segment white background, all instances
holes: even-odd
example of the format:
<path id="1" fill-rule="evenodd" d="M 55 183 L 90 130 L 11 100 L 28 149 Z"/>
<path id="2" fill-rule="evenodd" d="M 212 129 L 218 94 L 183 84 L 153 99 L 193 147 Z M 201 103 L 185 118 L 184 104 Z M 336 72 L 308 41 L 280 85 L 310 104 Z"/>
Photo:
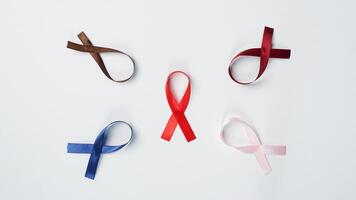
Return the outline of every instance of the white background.
<path id="1" fill-rule="evenodd" d="M 13 0 L 2 2 L 0 8 L 0 93 L 0 199 L 207 199 L 261 199 L 265 200 L 306 199 L 355 199 L 356 140 L 355 116 L 356 80 L 355 58 L 356 54 L 355 1 L 293 1 L 289 0 L 271 1 L 166 1 L 162 0 L 98 1 L 24 1 Z M 219 132 L 224 116 L 229 113 L 236 113 L 244 116 L 254 124 L 265 144 L 286 144 L 288 148 L 287 156 L 269 156 L 273 171 L 268 175 L 263 175 L 254 156 L 242 153 L 226 146 L 219 140 Z M 227 73 L 227 65 L 234 54 L 247 48 L 260 47 L 264 25 L 275 28 L 273 43 L 275 48 L 292 48 L 291 60 L 271 59 L 266 72 L 257 83 L 249 86 L 242 86 L 232 82 Z M 67 142 L 93 142 L 100 130 L 112 120 L 128 120 L 134 127 L 135 140 L 123 150 L 102 156 L 95 181 L 83 178 L 89 155 L 66 154 Z M 186 113 L 198 139 L 188 144 L 178 127 L 170 143 L 159 138 L 171 112 L 164 95 L 164 86 L 167 75 L 172 71 L 180 69 L 190 73 L 192 80 L 192 97 Z M 94 44 L 124 50 L 137 60 L 137 73 L 133 79 L 123 84 L 116 84 L 105 77 L 89 54 L 66 49 L 67 40 L 80 42 L 76 35 L 81 31 L 85 31 Z M 235 66 L 242 67 L 248 65 L 258 67 L 258 58 L 248 58 Z M 119 58 L 115 54 L 103 56 L 108 65 L 114 66 Z"/>

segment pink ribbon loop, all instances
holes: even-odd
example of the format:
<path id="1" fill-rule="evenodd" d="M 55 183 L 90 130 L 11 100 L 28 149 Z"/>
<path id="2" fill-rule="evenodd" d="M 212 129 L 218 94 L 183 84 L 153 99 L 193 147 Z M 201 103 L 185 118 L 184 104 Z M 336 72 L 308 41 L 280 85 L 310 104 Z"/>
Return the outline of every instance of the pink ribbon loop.
<path id="1" fill-rule="evenodd" d="M 221 136 L 222 141 L 228 146 L 230 146 L 244 153 L 253 154 L 254 154 L 260 166 L 265 174 L 268 174 L 272 170 L 268 160 L 267 158 L 267 154 L 270 155 L 286 155 L 286 146 L 284 145 L 266 145 L 262 144 L 257 134 L 257 133 L 251 125 L 245 121 L 238 117 L 234 116 L 235 117 L 230 117 L 226 119 L 223 125 L 220 136 Z M 225 136 L 226 131 L 225 130 L 228 126 L 233 123 L 238 123 L 243 125 L 243 128 L 246 135 L 250 141 L 252 143 L 249 145 L 242 145 L 236 146 L 228 141 Z"/>

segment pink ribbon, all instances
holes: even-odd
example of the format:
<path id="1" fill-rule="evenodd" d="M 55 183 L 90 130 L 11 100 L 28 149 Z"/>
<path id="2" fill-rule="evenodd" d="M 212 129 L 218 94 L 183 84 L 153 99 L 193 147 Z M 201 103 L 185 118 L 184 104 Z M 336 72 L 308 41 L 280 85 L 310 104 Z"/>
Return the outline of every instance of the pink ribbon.
<path id="1" fill-rule="evenodd" d="M 220 135 L 223 142 L 227 145 L 233 147 L 238 150 L 245 153 L 251 154 L 255 154 L 255 156 L 260 166 L 265 174 L 268 174 L 272 170 L 266 155 L 268 154 L 271 155 L 286 155 L 286 146 L 284 145 L 263 145 L 260 140 L 256 132 L 252 126 L 245 121 L 238 117 L 234 116 L 235 117 L 230 117 L 226 119 L 224 123 L 221 131 L 221 135 Z M 227 126 L 231 124 L 232 123 L 239 123 L 243 125 L 243 128 L 245 133 L 249 139 L 251 143 L 251 145 L 243 145 L 235 146 L 234 144 L 230 144 L 225 137 L 225 130 Z"/>

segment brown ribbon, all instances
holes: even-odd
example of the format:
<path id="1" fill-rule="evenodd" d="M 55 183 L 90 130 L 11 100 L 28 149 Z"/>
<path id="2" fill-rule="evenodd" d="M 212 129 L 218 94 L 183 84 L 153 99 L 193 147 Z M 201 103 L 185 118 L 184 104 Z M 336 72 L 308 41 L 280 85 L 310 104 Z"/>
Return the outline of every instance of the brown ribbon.
<path id="1" fill-rule="evenodd" d="M 83 45 L 75 43 L 68 41 L 67 46 L 67 48 L 82 52 L 88 52 L 94 59 L 101 69 L 102 71 L 106 76 L 106 77 L 115 82 L 125 82 L 132 78 L 134 74 L 135 70 L 135 63 L 132 57 L 129 55 L 121 51 L 115 49 L 103 47 L 94 46 L 84 32 L 82 32 L 78 34 L 78 38 L 80 39 L 83 44 Z M 131 75 L 127 78 L 120 80 L 116 80 L 112 78 L 107 70 L 105 65 L 100 55 L 100 53 L 110 53 L 108 52 L 114 53 L 118 53 L 122 54 L 126 56 L 131 60 L 132 64 L 132 71 Z"/>

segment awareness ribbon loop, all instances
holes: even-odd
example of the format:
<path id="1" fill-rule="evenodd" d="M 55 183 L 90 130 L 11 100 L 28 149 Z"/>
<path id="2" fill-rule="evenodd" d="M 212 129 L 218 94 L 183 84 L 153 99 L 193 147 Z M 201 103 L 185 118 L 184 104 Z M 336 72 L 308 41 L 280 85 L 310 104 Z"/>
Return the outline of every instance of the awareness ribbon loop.
<path id="1" fill-rule="evenodd" d="M 115 82 L 125 82 L 132 78 L 134 74 L 135 70 L 135 63 L 132 57 L 129 55 L 121 51 L 115 49 L 103 47 L 94 46 L 84 32 L 82 32 L 78 34 L 78 38 L 80 39 L 83 44 L 83 45 L 75 43 L 68 41 L 67 46 L 67 48 L 78 51 L 83 52 L 88 52 L 94 59 L 106 77 Z M 100 53 L 118 53 L 124 55 L 129 58 L 132 64 L 132 70 L 130 76 L 126 78 L 118 80 L 113 79 L 107 69 L 100 55 Z"/>
<path id="2" fill-rule="evenodd" d="M 262 42 L 261 48 L 253 48 L 245 50 L 241 52 L 234 56 L 229 65 L 228 72 L 231 79 L 237 83 L 245 85 L 249 84 L 254 82 L 261 77 L 267 67 L 269 59 L 270 58 L 290 59 L 291 50 L 289 49 L 273 49 L 272 46 L 272 42 L 273 28 L 267 27 L 265 27 Z M 237 80 L 237 79 L 233 74 L 233 67 L 234 63 L 242 56 L 249 56 L 260 57 L 260 64 L 259 71 L 257 77 L 253 80 L 248 82 L 244 82 Z"/>
<path id="3" fill-rule="evenodd" d="M 69 153 L 90 154 L 90 156 L 85 174 L 85 178 L 86 177 L 90 179 L 94 179 L 95 177 L 96 171 L 99 161 L 100 157 L 102 153 L 111 153 L 119 150 L 126 146 L 128 144 L 129 144 L 132 138 L 133 130 L 131 126 L 131 125 L 124 121 L 114 121 L 108 125 L 100 132 L 95 141 L 94 144 L 78 143 L 68 143 L 67 148 L 67 153 Z M 116 124 L 121 124 L 119 123 L 126 125 L 130 128 L 130 135 L 129 139 L 125 143 L 118 145 L 115 146 L 105 145 L 108 132 L 108 131 L 112 126 Z"/>
<path id="4" fill-rule="evenodd" d="M 173 71 L 167 78 L 167 79 L 165 87 L 166 97 L 169 105 L 172 112 L 172 114 L 169 119 L 161 136 L 161 138 L 165 140 L 170 141 L 177 126 L 177 124 L 179 125 L 187 141 L 189 142 L 195 139 L 196 139 L 196 137 L 184 113 L 189 103 L 190 96 L 191 92 L 191 88 L 190 79 L 188 75 L 184 72 L 180 71 Z M 181 102 L 177 102 L 177 101 L 172 93 L 171 86 L 171 78 L 177 74 L 181 74 L 188 78 L 188 82 L 187 87 L 183 96 L 180 101 Z"/>
<path id="5" fill-rule="evenodd" d="M 250 154 L 254 154 L 260 166 L 264 172 L 266 174 L 267 174 L 272 170 L 268 160 L 266 156 L 267 154 L 272 155 L 286 155 L 286 146 L 284 145 L 266 145 L 262 144 L 256 132 L 252 126 L 245 121 L 240 118 L 235 116 L 236 117 L 231 117 L 226 119 L 223 125 L 223 127 L 221 131 L 220 136 L 223 142 L 227 145 L 233 147 L 238 150 L 242 152 Z M 236 146 L 228 142 L 228 141 L 225 136 L 225 129 L 232 123 L 238 123 L 243 125 L 243 127 L 244 131 L 251 143 L 251 145 L 248 145 Z"/>

